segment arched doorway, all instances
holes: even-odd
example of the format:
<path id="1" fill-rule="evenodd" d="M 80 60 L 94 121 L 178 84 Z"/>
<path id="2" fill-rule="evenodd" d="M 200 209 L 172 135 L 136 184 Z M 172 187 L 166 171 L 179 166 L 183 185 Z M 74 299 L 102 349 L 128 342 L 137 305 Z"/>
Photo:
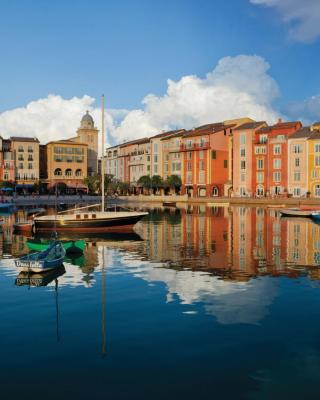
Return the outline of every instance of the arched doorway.
<path id="1" fill-rule="evenodd" d="M 258 185 L 256 189 L 256 196 L 259 197 L 263 197 L 264 195 L 264 187 L 260 185 Z"/>
<path id="2" fill-rule="evenodd" d="M 186 189 L 186 193 L 188 196 L 189 197 L 193 197 L 193 187 L 191 186 L 187 186 Z"/>
<path id="3" fill-rule="evenodd" d="M 199 188 L 198 189 L 198 196 L 201 197 L 206 197 L 206 188 L 202 187 L 201 187 Z"/>
<path id="4" fill-rule="evenodd" d="M 214 186 L 212 189 L 212 196 L 215 197 L 219 196 L 219 192 L 218 187 Z"/>

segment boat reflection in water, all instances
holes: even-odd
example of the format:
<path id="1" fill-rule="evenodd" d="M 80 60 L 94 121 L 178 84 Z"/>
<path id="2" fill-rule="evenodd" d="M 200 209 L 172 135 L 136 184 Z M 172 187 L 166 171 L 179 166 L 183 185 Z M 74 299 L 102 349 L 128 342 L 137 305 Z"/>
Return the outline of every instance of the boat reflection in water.
<path id="1" fill-rule="evenodd" d="M 62 266 L 58 268 L 47 272 L 41 273 L 36 273 L 20 272 L 15 281 L 15 285 L 18 286 L 46 286 L 61 276 L 66 272 L 64 266 Z"/>

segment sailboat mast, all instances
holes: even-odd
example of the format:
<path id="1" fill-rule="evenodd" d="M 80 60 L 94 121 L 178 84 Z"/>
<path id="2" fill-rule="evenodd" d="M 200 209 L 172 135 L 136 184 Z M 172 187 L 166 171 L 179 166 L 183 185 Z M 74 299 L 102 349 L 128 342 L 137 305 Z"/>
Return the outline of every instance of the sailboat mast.
<path id="1" fill-rule="evenodd" d="M 104 153 L 105 141 L 104 114 L 104 95 L 102 95 L 102 103 L 101 107 L 102 115 L 101 127 L 102 139 L 101 137 L 102 143 L 102 152 L 101 171 L 101 197 L 101 211 L 103 212 L 105 208 L 105 199 L 104 192 L 105 194 L 104 187 L 105 174 L 104 167 Z"/>

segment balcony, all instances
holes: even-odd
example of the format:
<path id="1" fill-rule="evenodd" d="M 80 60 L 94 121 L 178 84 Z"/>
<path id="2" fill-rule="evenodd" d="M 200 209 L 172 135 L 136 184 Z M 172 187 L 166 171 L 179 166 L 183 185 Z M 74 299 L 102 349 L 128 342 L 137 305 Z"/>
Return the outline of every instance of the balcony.
<path id="1" fill-rule="evenodd" d="M 209 149 L 210 145 L 210 144 L 207 140 L 207 142 L 194 143 L 190 145 L 185 143 L 182 143 L 180 146 L 180 151 L 187 151 L 202 150 Z"/>

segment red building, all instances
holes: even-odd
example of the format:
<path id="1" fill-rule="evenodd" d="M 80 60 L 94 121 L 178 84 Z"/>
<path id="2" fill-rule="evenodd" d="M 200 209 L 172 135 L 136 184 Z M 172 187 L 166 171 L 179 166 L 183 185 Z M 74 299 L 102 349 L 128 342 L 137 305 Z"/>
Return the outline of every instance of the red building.
<path id="1" fill-rule="evenodd" d="M 202 126 L 186 132 L 182 137 L 182 142 L 180 148 L 180 152 L 182 153 L 184 170 L 182 176 L 182 193 L 188 193 L 191 197 L 218 196 L 224 196 L 225 185 L 229 179 L 229 169 L 231 163 L 229 161 L 229 140 L 234 124 L 226 125 L 223 123 L 216 123 Z"/>
<path id="2" fill-rule="evenodd" d="M 286 193 L 288 189 L 288 137 L 302 127 L 302 123 L 298 121 L 292 122 L 283 122 L 280 121 L 275 125 L 262 128 L 256 131 L 253 144 L 252 183 L 252 192 L 258 197 L 280 195 Z"/>

